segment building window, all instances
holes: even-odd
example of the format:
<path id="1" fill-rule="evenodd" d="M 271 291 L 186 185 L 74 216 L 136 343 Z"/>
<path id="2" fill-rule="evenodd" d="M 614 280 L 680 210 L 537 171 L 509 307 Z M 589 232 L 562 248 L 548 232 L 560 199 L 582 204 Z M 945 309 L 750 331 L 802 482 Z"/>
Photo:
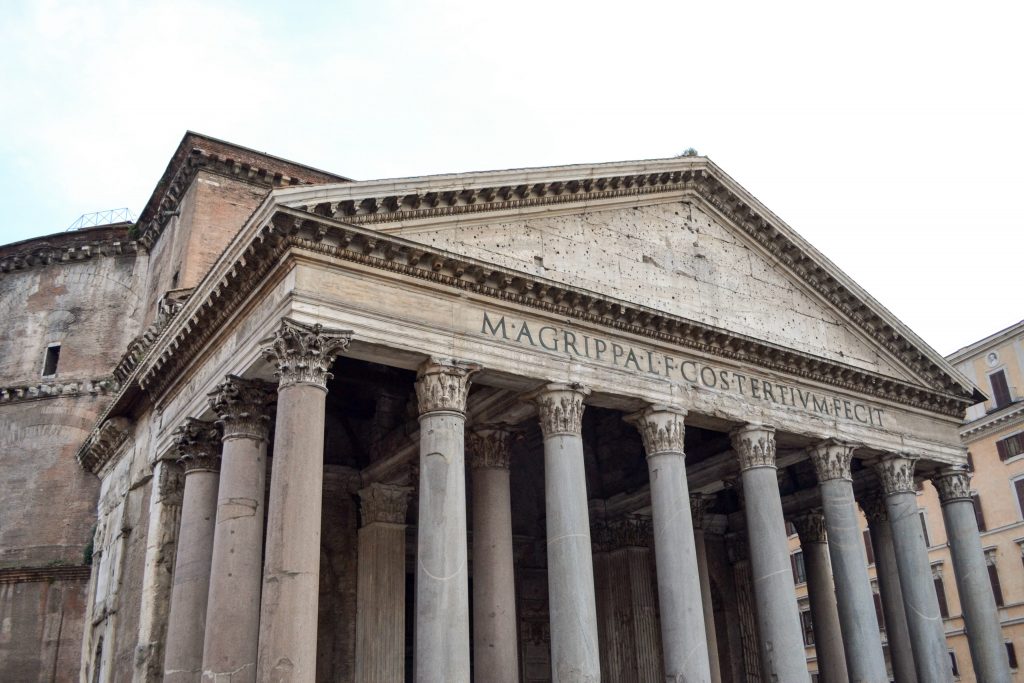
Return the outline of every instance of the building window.
<path id="1" fill-rule="evenodd" d="M 800 617 L 803 636 L 803 641 L 805 646 L 814 646 L 814 641 L 813 624 L 810 610 L 808 609 L 800 612 Z"/>
<path id="2" fill-rule="evenodd" d="M 948 607 L 942 574 L 942 561 L 932 564 L 932 568 L 933 583 L 939 607 L 940 616 L 944 619 L 949 618 Z"/>
<path id="3" fill-rule="evenodd" d="M 969 473 L 973 473 L 975 470 L 972 452 L 968 451 L 967 456 L 967 469 Z"/>
<path id="4" fill-rule="evenodd" d="M 1019 477 L 1012 481 L 1013 489 L 1016 495 L 1018 507 L 1021 519 L 1024 519 L 1024 477 Z M 1021 551 L 1024 551 L 1023 547 Z"/>
<path id="5" fill-rule="evenodd" d="M 1000 607 L 1004 606 L 1004 600 L 998 575 L 996 563 L 996 551 L 994 547 L 985 551 L 986 560 L 988 564 L 988 574 L 993 593 L 994 598 L 997 606 Z"/>
<path id="6" fill-rule="evenodd" d="M 957 678 L 960 676 L 959 672 L 957 659 L 954 651 L 949 649 L 949 654 L 951 669 L 953 676 Z"/>
<path id="7" fill-rule="evenodd" d="M 873 592 L 873 598 L 876 616 L 876 618 L 880 631 L 885 631 L 885 623 L 880 594 L 877 592 Z"/>
<path id="8" fill-rule="evenodd" d="M 56 375 L 59 361 L 61 348 L 60 344 L 52 344 L 46 348 L 44 359 L 44 363 L 42 375 L 46 377 Z"/>
<path id="9" fill-rule="evenodd" d="M 786 532 L 787 536 L 792 536 L 797 534 L 797 531 L 792 521 L 786 520 L 785 523 Z"/>
<path id="10" fill-rule="evenodd" d="M 1005 461 L 1024 452 L 1024 431 L 1007 437 L 996 442 L 997 451 L 1001 461 Z"/>
<path id="11" fill-rule="evenodd" d="M 972 492 L 971 497 L 979 531 L 986 531 L 987 529 L 983 512 L 980 500 L 980 494 Z"/>
<path id="12" fill-rule="evenodd" d="M 919 514 L 924 540 L 926 547 L 931 547 L 930 539 L 929 537 L 925 513 L 925 511 L 920 509 Z"/>
<path id="13" fill-rule="evenodd" d="M 868 564 L 874 564 L 875 560 L 869 530 L 865 529 L 863 532 L 863 539 L 867 558 Z"/>
<path id="14" fill-rule="evenodd" d="M 806 571 L 803 553 L 802 551 L 795 551 L 791 556 L 791 562 L 794 579 L 797 584 L 806 582 Z"/>
<path id="15" fill-rule="evenodd" d="M 1018 665 L 1017 660 L 1014 643 L 1011 641 L 1006 641 L 1005 644 L 1009 665 L 1011 669 L 1017 669 Z"/>
<path id="16" fill-rule="evenodd" d="M 994 407 L 993 409 L 997 410 L 1011 403 L 1010 393 L 1005 374 L 1003 370 L 999 370 L 989 375 L 989 378 L 993 393 Z"/>

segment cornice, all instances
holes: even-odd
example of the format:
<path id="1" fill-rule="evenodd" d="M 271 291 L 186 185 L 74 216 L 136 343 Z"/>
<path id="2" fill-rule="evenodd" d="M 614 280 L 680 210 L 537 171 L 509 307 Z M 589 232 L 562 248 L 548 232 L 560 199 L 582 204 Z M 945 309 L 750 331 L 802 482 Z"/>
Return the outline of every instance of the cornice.
<path id="1" fill-rule="evenodd" d="M 126 255 L 137 255 L 138 243 L 126 237 L 107 237 L 105 238 L 63 245 L 46 243 L 26 244 L 25 248 L 8 254 L 0 255 L 0 273 L 11 273 L 51 265 L 70 265 L 101 256 L 108 257 Z"/>
<path id="2" fill-rule="evenodd" d="M 115 378 L 107 376 L 98 378 L 82 379 L 54 380 L 37 383 L 0 387 L 0 405 L 12 404 L 45 399 L 60 398 L 72 398 L 84 396 L 99 396 L 108 395 L 116 391 L 120 385 Z"/>
<path id="3" fill-rule="evenodd" d="M 985 416 L 962 426 L 960 432 L 961 440 L 973 440 L 987 432 L 1009 426 L 1013 423 L 1024 418 L 1024 401 L 1009 406 L 1001 412 Z"/>
<path id="4" fill-rule="evenodd" d="M 673 192 L 699 197 L 721 213 L 900 362 L 927 384 L 945 393 L 969 395 L 973 390 L 971 383 L 837 267 L 706 158 L 693 158 L 479 173 L 352 183 L 275 192 L 274 200 L 307 213 L 359 225 L 390 224 L 408 226 L 411 222 L 573 203 L 583 205 L 609 200 Z"/>
<path id="5" fill-rule="evenodd" d="M 200 285 L 150 353 L 139 376 L 140 387 L 158 395 L 239 306 L 288 250 L 296 249 L 391 272 L 590 323 L 708 354 L 746 363 L 939 414 L 960 418 L 972 398 L 926 388 L 669 314 L 482 261 L 455 254 L 395 236 L 290 209 L 280 208 L 255 232 L 247 246 L 239 243 Z"/>

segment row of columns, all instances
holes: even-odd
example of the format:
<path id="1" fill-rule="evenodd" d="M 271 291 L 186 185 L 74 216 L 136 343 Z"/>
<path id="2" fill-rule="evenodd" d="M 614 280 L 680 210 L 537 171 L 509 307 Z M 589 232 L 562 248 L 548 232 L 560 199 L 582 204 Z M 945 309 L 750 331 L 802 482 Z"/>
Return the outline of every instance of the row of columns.
<path id="1" fill-rule="evenodd" d="M 275 466 L 270 488 L 265 560 L 260 567 L 267 431 L 273 387 L 229 376 L 210 399 L 221 426 L 190 420 L 177 431 L 176 441 L 186 473 L 165 663 L 166 681 L 315 680 L 326 384 L 333 359 L 347 347 L 351 333 L 284 320 L 265 356 L 277 367 Z M 470 681 L 470 656 L 466 490 L 466 402 L 475 364 L 430 361 L 421 368 L 416 383 L 420 428 L 414 665 L 416 681 Z M 601 680 L 596 598 L 581 428 L 587 389 L 577 384 L 548 384 L 526 398 L 536 404 L 543 438 L 552 678 L 556 683 Z M 700 567 L 701 538 L 695 534 L 685 466 L 685 410 L 654 404 L 626 418 L 642 436 L 650 475 L 653 533 L 665 681 L 705 682 L 719 679 L 706 566 Z M 808 555 L 815 626 L 820 624 L 819 659 L 838 680 L 875 681 L 887 680 L 865 559 L 861 548 L 850 469 L 853 446 L 828 440 L 809 451 L 821 487 L 822 518 L 800 522 L 811 549 Z M 771 680 L 809 681 L 792 579 L 775 459 L 774 429 L 747 424 L 731 434 L 740 469 L 762 675 Z M 518 681 L 507 430 L 486 426 L 471 434 L 474 498 L 474 667 L 477 680 Z M 409 488 L 373 485 L 361 491 L 364 525 L 360 531 L 356 669 L 360 681 L 400 679 L 404 620 L 404 511 Z M 881 531 L 875 552 L 885 556 L 879 580 L 885 603 L 901 603 L 918 681 L 951 679 L 936 598 L 928 576 L 927 553 L 917 517 L 912 458 L 888 457 L 879 463 L 891 553 Z M 976 667 L 995 681 L 1006 670 L 991 593 L 971 572 L 983 559 L 963 471 L 950 469 L 937 477 Z M 834 578 L 834 601 L 828 600 L 828 558 Z"/>

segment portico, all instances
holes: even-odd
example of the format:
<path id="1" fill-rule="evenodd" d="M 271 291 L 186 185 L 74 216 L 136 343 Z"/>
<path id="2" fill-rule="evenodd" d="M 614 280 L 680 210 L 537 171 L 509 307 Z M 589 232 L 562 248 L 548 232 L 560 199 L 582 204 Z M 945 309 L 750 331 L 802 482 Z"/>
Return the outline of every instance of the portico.
<path id="1" fill-rule="evenodd" d="M 894 546 L 882 595 L 888 612 L 904 614 L 918 680 L 942 680 L 948 662 L 929 617 L 929 585 L 906 586 L 926 557 L 906 522 L 916 505 L 906 494 L 917 476 L 960 477 L 959 417 L 971 399 L 969 386 L 860 289 L 716 169 L 670 159 L 645 168 L 565 168 L 539 181 L 478 173 L 445 190 L 440 179 L 411 179 L 398 190 L 360 183 L 274 192 L 232 242 L 138 370 L 138 383 L 161 400 L 163 426 L 154 439 L 157 449 L 170 447 L 174 425 L 221 419 L 222 460 L 215 526 L 204 573 L 212 611 L 198 640 L 204 680 L 517 681 L 810 681 L 812 671 L 827 680 L 888 681 L 887 667 L 855 514 L 871 495 L 883 497 Z M 680 211 L 690 214 L 697 283 L 712 277 L 701 260 L 724 263 L 742 253 L 747 271 L 716 274 L 734 293 L 706 305 L 719 313 L 697 316 L 683 299 L 689 275 L 665 269 L 651 246 L 611 274 L 609 253 L 580 252 L 570 264 L 539 256 L 528 268 L 512 242 L 509 255 L 471 246 L 473 234 L 489 245 L 516 220 L 522 241 L 543 230 L 530 221 L 557 221 L 545 239 L 631 230 L 675 234 Z M 786 520 L 795 521 L 813 559 L 812 611 L 822 643 L 815 666 L 808 668 L 787 545 Z M 355 574 L 341 571 L 322 539 L 324 529 L 347 529 Z M 969 622 L 978 640 L 989 642 L 994 608 L 980 601 Z M 257 569 L 261 527 L 238 498 L 268 506 L 262 567 Z M 741 543 L 727 572 L 708 570 L 728 537 Z M 224 572 L 243 576 L 247 595 L 225 600 Z M 324 468 L 345 472 L 351 490 L 324 487 Z M 714 623 L 726 604 L 735 606 L 741 629 Z M 970 523 L 951 492 L 948 518 L 958 526 Z M 186 494 L 181 519 L 199 514 Z M 963 567 L 979 559 L 965 545 Z M 260 495 L 269 454 L 269 491 Z M 324 615 L 325 594 L 338 609 Z"/>

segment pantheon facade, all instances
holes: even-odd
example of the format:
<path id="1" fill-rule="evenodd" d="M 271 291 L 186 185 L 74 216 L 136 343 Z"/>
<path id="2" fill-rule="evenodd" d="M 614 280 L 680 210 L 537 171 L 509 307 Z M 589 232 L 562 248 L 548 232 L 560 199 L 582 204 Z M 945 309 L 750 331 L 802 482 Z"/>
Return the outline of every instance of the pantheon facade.
<path id="1" fill-rule="evenodd" d="M 3 371 L 59 379 L 78 348 L 93 379 L 71 392 L 36 379 L 0 390 L 0 409 L 13 417 L 3 436 L 16 446 L 30 421 L 66 419 L 87 398 L 92 406 L 66 435 L 81 515 L 95 522 L 77 622 L 81 681 L 599 682 L 953 681 L 916 496 L 924 485 L 938 489 L 970 645 L 977 680 L 1011 681 L 975 517 L 959 430 L 966 408 L 983 397 L 969 380 L 708 158 L 701 156 L 357 182 L 189 132 L 179 146 L 137 223 L 96 233 L 90 253 L 68 235 L 2 248 L 0 292 L 48 293 L 32 316 L 45 321 L 62 297 L 77 296 L 109 317 L 74 345 L 42 322 L 4 340 L 21 358 Z M 798 530 L 806 564 L 816 656 L 807 658 L 790 563 L 787 527 Z M 880 631 L 858 519 L 859 508 L 868 512 L 886 631 Z M 117 273 L 123 288 L 76 286 L 64 274 L 83 264 Z M 18 509 L 51 509 L 61 501 L 26 494 Z M 112 338 L 121 344 L 112 360 L 88 345 Z"/>

